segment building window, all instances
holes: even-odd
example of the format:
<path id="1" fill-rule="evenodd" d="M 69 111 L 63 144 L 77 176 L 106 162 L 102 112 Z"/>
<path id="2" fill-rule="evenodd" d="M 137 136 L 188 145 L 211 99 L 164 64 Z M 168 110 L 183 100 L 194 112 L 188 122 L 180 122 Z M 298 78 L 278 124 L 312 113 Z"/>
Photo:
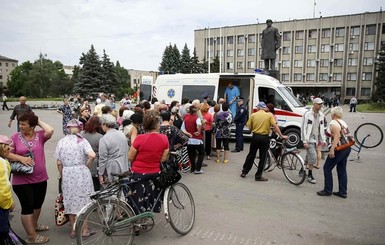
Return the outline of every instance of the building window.
<path id="1" fill-rule="evenodd" d="M 374 42 L 365 42 L 364 45 L 364 50 L 367 50 L 365 51 L 370 50 L 374 50 Z"/>
<path id="2" fill-rule="evenodd" d="M 316 45 L 308 45 L 308 53 L 315 53 L 317 49 L 316 50 Z"/>
<path id="3" fill-rule="evenodd" d="M 344 37 L 345 35 L 345 28 L 336 28 L 336 37 Z"/>
<path id="4" fill-rule="evenodd" d="M 243 69 L 243 62 L 237 62 L 237 69 Z"/>
<path id="5" fill-rule="evenodd" d="M 245 39 L 244 35 L 240 35 L 239 37 L 238 35 L 238 44 L 244 44 L 245 43 Z"/>
<path id="6" fill-rule="evenodd" d="M 366 72 L 362 73 L 362 80 L 365 81 L 371 81 L 372 79 L 372 73 L 370 72 Z"/>
<path id="7" fill-rule="evenodd" d="M 335 44 L 335 51 L 338 52 L 343 52 L 344 50 L 344 44 L 340 43 L 339 44 Z"/>
<path id="8" fill-rule="evenodd" d="M 285 73 L 283 74 L 282 75 L 282 81 L 289 81 L 290 80 L 289 77 L 290 79 L 289 75 L 290 74 Z"/>
<path id="9" fill-rule="evenodd" d="M 248 56 L 255 56 L 255 48 L 249 48 L 248 51 Z"/>
<path id="10" fill-rule="evenodd" d="M 303 40 L 304 35 L 304 31 L 296 31 L 295 34 L 295 39 L 298 40 Z"/>
<path id="11" fill-rule="evenodd" d="M 324 44 L 322 45 L 321 46 L 321 52 L 324 53 L 330 52 L 330 45 L 328 44 Z"/>
<path id="12" fill-rule="evenodd" d="M 361 96 L 371 96 L 371 89 L 369 88 L 361 88 Z"/>
<path id="13" fill-rule="evenodd" d="M 255 67 L 255 62 L 253 61 L 249 61 L 247 65 L 247 68 L 250 69 L 254 69 Z"/>
<path id="14" fill-rule="evenodd" d="M 333 76 L 333 80 L 336 81 L 341 81 L 342 79 L 342 73 L 334 73 Z"/>
<path id="15" fill-rule="evenodd" d="M 227 62 L 227 69 L 229 70 L 233 70 L 234 68 L 234 66 L 233 62 Z"/>
<path id="16" fill-rule="evenodd" d="M 286 68 L 284 67 L 290 67 L 290 61 L 288 60 L 283 60 L 282 63 L 282 67 Z"/>
<path id="17" fill-rule="evenodd" d="M 350 81 L 356 81 L 357 79 L 357 74 L 355 73 L 347 73 L 347 80 Z"/>
<path id="18" fill-rule="evenodd" d="M 322 34 L 321 34 L 323 38 L 327 38 L 330 37 L 331 30 L 329 29 L 323 29 L 322 32 Z"/>
<path id="19" fill-rule="evenodd" d="M 359 26 L 357 27 L 351 27 L 350 34 L 352 36 L 356 36 L 360 35 L 360 27 Z"/>
<path id="20" fill-rule="evenodd" d="M 350 43 L 349 46 L 349 51 L 358 51 L 359 47 L 359 44 L 357 43 Z"/>
<path id="21" fill-rule="evenodd" d="M 228 36 L 227 39 L 227 43 L 228 45 L 232 45 L 233 43 L 233 36 Z"/>
<path id="22" fill-rule="evenodd" d="M 294 76 L 294 81 L 302 81 L 302 74 L 300 73 L 295 73 Z"/>
<path id="23" fill-rule="evenodd" d="M 342 67 L 343 65 L 343 59 L 334 59 L 334 67 Z"/>
<path id="24" fill-rule="evenodd" d="M 233 57 L 234 55 L 234 51 L 232 50 L 227 50 L 227 57 Z"/>
<path id="25" fill-rule="evenodd" d="M 317 38 L 317 30 L 310 30 L 309 33 L 309 38 Z"/>
<path id="26" fill-rule="evenodd" d="M 307 67 L 315 67 L 316 61 L 314 60 L 307 60 Z"/>
<path id="27" fill-rule="evenodd" d="M 0 75 L 0 79 L 3 79 L 3 77 L 4 76 Z"/>
<path id="28" fill-rule="evenodd" d="M 14 63 L 12 63 L 12 66 L 15 67 L 17 65 Z"/>
<path id="29" fill-rule="evenodd" d="M 283 47 L 283 54 L 290 54 L 290 47 Z"/>
<path id="30" fill-rule="evenodd" d="M 261 56 L 262 52 L 262 48 L 259 48 L 259 56 Z"/>
<path id="31" fill-rule="evenodd" d="M 220 57 L 224 57 L 223 56 L 224 51 L 222 50 L 217 50 L 216 55 L 216 56 Z"/>
<path id="32" fill-rule="evenodd" d="M 295 46 L 295 53 L 298 54 L 302 54 L 303 52 L 303 46 Z"/>
<path id="33" fill-rule="evenodd" d="M 291 33 L 289 32 L 283 32 L 283 41 L 290 41 L 291 39 Z"/>
<path id="34" fill-rule="evenodd" d="M 264 67 L 264 61 L 259 61 L 259 67 Z"/>
<path id="35" fill-rule="evenodd" d="M 0 69 L 0 73 L 2 73 L 2 69 Z"/>
<path id="36" fill-rule="evenodd" d="M 320 62 L 320 67 L 328 67 L 329 65 L 329 60 L 327 59 L 321 59 Z"/>
<path id="37" fill-rule="evenodd" d="M 328 73 L 320 73 L 319 76 L 319 80 L 322 81 L 327 81 L 328 79 Z"/>
<path id="38" fill-rule="evenodd" d="M 348 61 L 348 66 L 357 66 L 357 58 L 349 58 Z"/>
<path id="39" fill-rule="evenodd" d="M 244 50 L 242 49 L 238 49 L 237 52 L 237 56 L 241 57 L 244 56 Z"/>
<path id="40" fill-rule="evenodd" d="M 365 57 L 363 60 L 363 64 L 364 66 L 368 66 L 371 65 L 369 66 L 373 65 L 373 61 L 374 59 L 370 57 Z"/>
<path id="41" fill-rule="evenodd" d="M 306 76 L 306 80 L 309 81 L 314 81 L 315 79 L 315 74 L 313 73 L 307 73 Z"/>
<path id="42" fill-rule="evenodd" d="M 5 63 L 5 66 L 8 67 L 8 63 Z"/>
<path id="43" fill-rule="evenodd" d="M 366 26 L 366 35 L 375 35 L 376 33 L 376 25 L 370 25 Z"/>
<path id="44" fill-rule="evenodd" d="M 303 61 L 301 60 L 294 60 L 294 67 L 302 67 L 303 65 Z"/>
<path id="45" fill-rule="evenodd" d="M 347 88 L 346 91 L 346 95 L 349 96 L 355 96 L 355 88 Z"/>
<path id="46" fill-rule="evenodd" d="M 2 66 L 2 62 L 0 62 L 0 66 Z"/>
<path id="47" fill-rule="evenodd" d="M 249 35 L 248 38 L 248 42 L 251 43 L 255 43 L 256 41 L 256 36 L 254 33 L 253 35 Z"/>

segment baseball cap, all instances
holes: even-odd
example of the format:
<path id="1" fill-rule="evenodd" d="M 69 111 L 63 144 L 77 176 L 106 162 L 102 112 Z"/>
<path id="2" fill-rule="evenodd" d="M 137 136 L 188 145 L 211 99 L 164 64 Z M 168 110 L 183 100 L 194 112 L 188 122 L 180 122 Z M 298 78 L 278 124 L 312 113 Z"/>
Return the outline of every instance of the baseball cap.
<path id="1" fill-rule="evenodd" d="M 266 108 L 266 104 L 262 101 L 260 101 L 257 105 L 257 107 L 262 109 Z"/>
<path id="2" fill-rule="evenodd" d="M 320 98 L 316 98 L 313 100 L 313 104 L 322 104 L 325 102 Z"/>

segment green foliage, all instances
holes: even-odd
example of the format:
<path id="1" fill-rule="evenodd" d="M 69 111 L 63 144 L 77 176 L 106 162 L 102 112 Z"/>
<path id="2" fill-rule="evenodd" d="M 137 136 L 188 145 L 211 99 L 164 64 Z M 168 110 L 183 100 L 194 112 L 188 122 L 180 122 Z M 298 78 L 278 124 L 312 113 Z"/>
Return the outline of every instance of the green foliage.
<path id="1" fill-rule="evenodd" d="M 208 61 L 207 61 L 205 56 L 202 60 L 201 69 L 201 73 L 208 73 Z"/>
<path id="2" fill-rule="evenodd" d="M 172 57 L 173 53 L 173 49 L 170 42 L 170 44 L 165 49 L 162 56 L 162 60 L 160 64 L 159 70 L 161 73 L 168 74 L 172 74 L 176 72 L 173 72 L 173 67 L 175 66 L 173 63 Z"/>
<path id="3" fill-rule="evenodd" d="M 29 74 L 33 67 L 32 63 L 28 61 L 26 61 L 11 71 L 10 75 L 11 79 L 7 81 L 9 94 L 16 97 L 19 97 L 23 95 L 27 95 L 26 93 L 27 89 L 24 85 L 28 83 L 29 78 Z"/>
<path id="4" fill-rule="evenodd" d="M 372 100 L 376 102 L 379 101 L 385 101 L 385 44 L 382 44 L 381 48 L 379 51 L 379 56 L 377 60 L 377 75 L 375 85 L 375 90 L 372 97 Z"/>
<path id="5" fill-rule="evenodd" d="M 115 93 L 117 97 L 118 98 L 123 97 L 125 93 L 126 94 L 132 95 L 134 91 L 133 90 L 131 87 L 130 81 L 130 77 L 127 70 L 123 67 L 121 67 L 119 61 L 118 62 L 117 60 L 116 65 L 114 68 L 117 79 L 118 87 L 117 91 Z"/>
<path id="6" fill-rule="evenodd" d="M 202 73 L 202 66 L 199 62 L 199 60 L 196 54 L 196 49 L 194 46 L 193 57 L 191 59 L 191 73 Z"/>
<path id="7" fill-rule="evenodd" d="M 210 72 L 217 73 L 219 72 L 220 63 L 219 58 L 218 56 L 215 56 L 212 63 L 210 63 Z"/>
<path id="8" fill-rule="evenodd" d="M 192 60 L 190 55 L 190 51 L 187 46 L 187 44 L 186 43 L 182 51 L 181 60 L 181 67 L 180 72 L 183 73 L 192 73 Z"/>
<path id="9" fill-rule="evenodd" d="M 115 93 L 116 90 L 117 92 L 118 86 L 118 82 L 116 74 L 114 67 L 114 65 L 110 60 L 108 56 L 105 52 L 105 50 L 103 50 L 102 70 L 102 82 L 100 88 L 100 90 L 106 93 Z"/>
<path id="10" fill-rule="evenodd" d="M 385 112 L 385 102 L 383 101 L 376 101 L 378 102 L 373 102 L 362 104 L 358 104 L 357 107 L 357 111 L 362 112 Z"/>

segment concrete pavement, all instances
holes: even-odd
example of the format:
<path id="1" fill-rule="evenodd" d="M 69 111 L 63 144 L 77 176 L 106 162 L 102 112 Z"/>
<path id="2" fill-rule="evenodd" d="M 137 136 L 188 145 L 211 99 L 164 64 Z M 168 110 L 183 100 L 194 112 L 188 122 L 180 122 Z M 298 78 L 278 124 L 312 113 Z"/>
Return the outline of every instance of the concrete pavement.
<path id="1" fill-rule="evenodd" d="M 276 169 L 272 172 L 263 174 L 270 180 L 266 182 L 254 182 L 255 167 L 245 179 L 239 177 L 243 163 L 248 151 L 249 145 L 245 145 L 245 151 L 240 153 L 231 153 L 228 164 L 218 164 L 213 160 L 205 160 L 210 165 L 204 169 L 205 173 L 201 175 L 188 174 L 183 176 L 182 180 L 190 189 L 194 197 L 196 208 L 196 222 L 192 232 L 185 236 L 178 236 L 166 222 L 162 214 L 156 215 L 156 225 L 153 230 L 135 238 L 134 244 L 385 244 L 385 187 L 384 183 L 385 165 L 384 142 L 376 149 L 362 149 L 360 162 L 350 161 L 348 165 L 348 199 L 336 197 L 318 197 L 315 192 L 323 188 L 323 176 L 322 169 L 313 172 L 318 184 L 304 183 L 300 186 L 291 185 L 285 178 L 281 170 Z M 75 240 L 69 238 L 69 226 L 59 227 L 54 226 L 54 201 L 57 194 L 57 170 L 53 155 L 58 140 L 62 137 L 61 124 L 61 115 L 51 110 L 35 110 L 36 114 L 44 121 L 54 126 L 55 132 L 53 137 L 46 145 L 46 154 L 48 170 L 50 178 L 48 190 L 40 221 L 52 228 L 43 234 L 48 235 L 51 240 L 48 244 L 76 244 Z M 375 122 L 385 131 L 385 114 L 375 113 L 349 113 L 345 106 L 345 119 L 353 131 L 363 122 Z M 16 197 L 16 206 L 11 223 L 17 234 L 26 237 L 20 221 L 20 206 Z M 6 126 L 11 112 L 0 111 L 0 133 L 9 135 L 17 129 L 14 121 L 12 130 Z M 334 186 L 338 185 L 337 178 L 334 174 Z M 354 158 L 356 153 L 352 151 L 350 158 Z M 234 143 L 231 143 L 230 149 L 234 149 Z"/>

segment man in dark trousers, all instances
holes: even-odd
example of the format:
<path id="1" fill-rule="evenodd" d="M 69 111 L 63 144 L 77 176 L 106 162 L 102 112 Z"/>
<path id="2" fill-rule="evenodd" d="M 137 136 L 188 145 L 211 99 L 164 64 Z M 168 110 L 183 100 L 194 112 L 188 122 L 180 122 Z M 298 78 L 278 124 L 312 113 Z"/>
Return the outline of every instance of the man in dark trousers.
<path id="1" fill-rule="evenodd" d="M 259 149 L 259 153 L 260 161 L 259 159 L 258 169 L 255 175 L 255 181 L 268 181 L 268 179 L 261 176 L 263 172 L 265 166 L 266 158 L 269 145 L 269 136 L 270 128 L 273 127 L 275 132 L 282 138 L 286 140 L 288 137 L 282 134 L 271 113 L 266 113 L 266 104 L 263 102 L 259 102 L 257 106 L 258 111 L 252 114 L 248 120 L 246 124 L 252 132 L 252 136 L 249 153 L 247 156 L 242 170 L 241 177 L 245 178 L 248 173 L 251 169 L 257 152 Z"/>
<path id="2" fill-rule="evenodd" d="M 278 29 L 272 26 L 272 21 L 273 20 L 269 19 L 266 21 L 267 27 L 263 30 L 262 35 L 262 39 L 261 43 L 262 47 L 261 59 L 263 59 L 265 64 L 265 70 L 274 70 L 275 66 L 276 52 L 280 46 L 280 35 Z"/>
<path id="3" fill-rule="evenodd" d="M 248 111 L 246 107 L 244 105 L 244 98 L 238 95 L 237 100 L 238 108 L 236 114 L 234 118 L 234 120 L 236 127 L 236 131 L 235 135 L 236 139 L 236 143 L 235 148 L 232 152 L 238 152 L 243 151 L 244 146 L 243 129 L 247 121 L 248 117 Z"/>
<path id="4" fill-rule="evenodd" d="M 12 122 L 16 117 L 17 123 L 17 129 L 18 133 L 20 131 L 19 126 L 18 119 L 22 114 L 32 112 L 32 108 L 28 105 L 26 103 L 26 98 L 25 96 L 21 96 L 19 99 L 20 104 L 15 106 L 13 111 L 10 117 L 10 121 L 9 122 L 8 127 L 11 127 Z"/>

